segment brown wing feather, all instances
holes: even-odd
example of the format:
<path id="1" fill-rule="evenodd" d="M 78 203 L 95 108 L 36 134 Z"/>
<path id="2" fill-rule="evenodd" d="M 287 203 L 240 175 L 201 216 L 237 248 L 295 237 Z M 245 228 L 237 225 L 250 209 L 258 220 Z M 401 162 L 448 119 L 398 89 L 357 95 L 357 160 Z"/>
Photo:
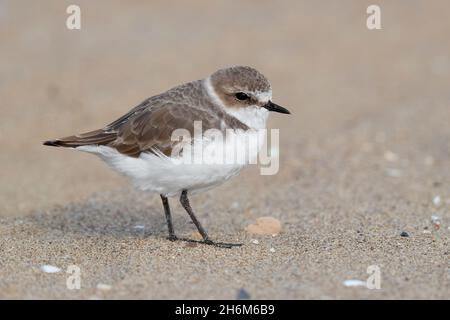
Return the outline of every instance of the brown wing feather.
<path id="1" fill-rule="evenodd" d="M 116 138 L 116 133 L 112 132 L 106 132 L 102 129 L 101 129 L 81 134 L 66 137 L 54 140 L 51 140 L 44 142 L 44 145 L 63 147 L 71 147 L 73 148 L 86 145 L 106 145 L 115 140 Z"/>
<path id="2" fill-rule="evenodd" d="M 204 111 L 190 108 L 185 105 L 166 105 L 162 108 L 154 110 L 146 110 L 138 115 L 130 118 L 127 122 L 122 125 L 117 133 L 117 139 L 108 145 L 116 148 L 120 152 L 130 156 L 137 157 L 142 152 L 153 152 L 157 150 L 170 157 L 173 148 L 177 142 L 171 139 L 173 131 L 177 129 L 184 129 L 188 131 L 192 138 L 194 133 L 194 121 L 201 121 L 203 130 L 214 128 L 218 128 L 220 124 L 219 119 Z M 189 109 L 189 112 L 185 109 Z"/>

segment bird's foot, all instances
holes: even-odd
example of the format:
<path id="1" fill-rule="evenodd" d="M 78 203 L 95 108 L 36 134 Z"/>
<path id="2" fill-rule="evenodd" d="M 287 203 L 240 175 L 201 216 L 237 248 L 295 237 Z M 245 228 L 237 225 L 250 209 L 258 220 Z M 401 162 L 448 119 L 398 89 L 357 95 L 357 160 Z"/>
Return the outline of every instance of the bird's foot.
<path id="1" fill-rule="evenodd" d="M 207 239 L 208 240 L 203 240 L 202 243 L 209 245 L 211 245 L 222 248 L 226 248 L 230 249 L 234 247 L 239 247 L 243 245 L 242 243 L 229 243 L 219 242 L 215 242 L 211 240 Z"/>
<path id="2" fill-rule="evenodd" d="M 175 235 L 169 235 L 167 238 L 168 240 L 173 242 L 179 240 L 181 240 Z"/>
<path id="3" fill-rule="evenodd" d="M 192 243 L 197 243 L 201 244 L 210 245 L 221 248 L 226 248 L 230 249 L 234 247 L 239 247 L 243 245 L 242 243 L 232 243 L 216 242 L 209 239 L 201 240 L 197 240 L 186 238 L 176 238 L 176 240 L 179 240 Z"/>

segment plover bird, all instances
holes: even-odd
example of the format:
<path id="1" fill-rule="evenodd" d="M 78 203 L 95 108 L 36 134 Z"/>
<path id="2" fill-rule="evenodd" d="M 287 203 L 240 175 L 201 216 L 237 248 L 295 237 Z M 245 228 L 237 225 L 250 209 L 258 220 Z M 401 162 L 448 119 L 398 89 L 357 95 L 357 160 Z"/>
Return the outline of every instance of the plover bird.
<path id="1" fill-rule="evenodd" d="M 212 146 L 220 146 L 215 139 L 206 139 L 205 135 L 195 136 L 195 123 L 201 122 L 202 130 L 214 129 L 218 132 L 233 132 L 238 139 L 246 139 L 257 131 L 265 128 L 269 111 L 290 114 L 288 110 L 272 102 L 272 89 L 266 77 L 253 68 L 242 66 L 220 69 L 205 79 L 190 82 L 173 88 L 161 94 L 148 98 L 115 121 L 98 130 L 54 140 L 45 141 L 43 145 L 70 148 L 95 154 L 99 156 L 115 170 L 129 177 L 137 189 L 158 193 L 162 199 L 170 240 L 177 240 L 173 227 L 168 197 L 179 196 L 182 205 L 189 215 L 203 239 L 202 243 L 225 247 L 240 245 L 212 241 L 194 214 L 188 199 L 188 194 L 204 191 L 220 184 L 238 173 L 244 165 L 242 162 L 230 163 L 187 163 L 179 161 L 188 146 L 200 140 L 201 144 L 200 151 Z M 188 142 L 173 138 L 173 132 L 181 129 L 192 137 Z M 244 147 L 238 143 L 233 143 L 238 152 Z M 229 142 L 221 142 L 220 147 L 224 146 L 227 153 Z"/>

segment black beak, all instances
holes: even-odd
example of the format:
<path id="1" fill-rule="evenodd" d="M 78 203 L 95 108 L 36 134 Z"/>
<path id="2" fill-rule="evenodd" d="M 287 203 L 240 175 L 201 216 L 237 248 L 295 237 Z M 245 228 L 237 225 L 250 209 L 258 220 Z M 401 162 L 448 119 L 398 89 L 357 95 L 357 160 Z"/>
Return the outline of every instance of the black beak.
<path id="1" fill-rule="evenodd" d="M 290 114 L 290 111 L 285 108 L 274 103 L 270 101 L 265 105 L 263 107 L 270 111 L 272 111 L 285 114 Z"/>

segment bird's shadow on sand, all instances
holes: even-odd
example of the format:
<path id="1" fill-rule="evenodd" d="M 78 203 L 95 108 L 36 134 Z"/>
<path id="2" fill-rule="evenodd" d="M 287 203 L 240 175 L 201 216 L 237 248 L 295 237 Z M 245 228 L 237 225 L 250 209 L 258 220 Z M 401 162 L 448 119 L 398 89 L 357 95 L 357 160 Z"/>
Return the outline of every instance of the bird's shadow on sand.
<path id="1" fill-rule="evenodd" d="M 55 230 L 65 233 L 71 233 L 86 236 L 112 236 L 117 238 L 142 237 L 167 237 L 167 227 L 162 206 L 158 206 L 155 201 L 150 202 L 137 198 L 135 202 L 130 199 L 127 201 L 121 201 L 112 195 L 110 197 L 103 195 L 101 197 L 93 196 L 86 201 L 81 203 L 73 203 L 62 206 L 57 206 L 46 212 L 36 212 L 28 217 L 31 223 L 48 229 Z M 176 226 L 179 232 L 187 232 L 189 223 L 187 219 L 178 216 Z"/>

